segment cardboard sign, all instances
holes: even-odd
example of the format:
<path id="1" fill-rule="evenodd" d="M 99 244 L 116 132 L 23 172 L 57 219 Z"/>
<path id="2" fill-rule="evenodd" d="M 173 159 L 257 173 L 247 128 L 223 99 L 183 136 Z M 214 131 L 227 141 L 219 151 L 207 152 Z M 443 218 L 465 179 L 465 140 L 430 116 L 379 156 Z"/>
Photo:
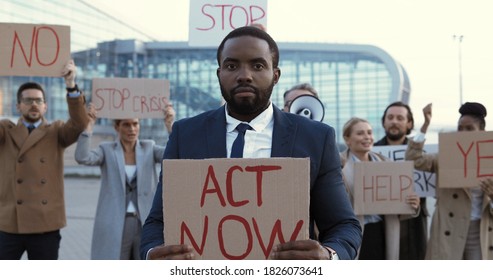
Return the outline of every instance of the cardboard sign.
<path id="1" fill-rule="evenodd" d="M 436 191 L 436 175 L 437 174 L 414 169 L 414 190 L 418 196 L 423 197 L 435 197 Z M 405 160 L 405 153 L 408 145 L 389 145 L 387 146 L 374 146 L 372 151 L 379 153 L 390 159 L 394 161 L 401 161 Z M 429 153 L 438 153 L 438 144 L 424 144 L 424 152 Z"/>
<path id="2" fill-rule="evenodd" d="M 390 162 L 354 162 L 354 200 L 353 204 L 356 215 L 373 214 L 411 214 L 415 213 L 411 206 L 405 202 L 406 196 L 414 193 L 413 186 L 413 161 Z"/>
<path id="3" fill-rule="evenodd" d="M 439 150 L 438 163 L 440 188 L 454 188 L 475 187 L 479 186 L 479 182 L 480 178 L 493 177 L 493 132 L 478 131 L 476 132 L 451 132 L 439 134 Z"/>
<path id="4" fill-rule="evenodd" d="M 189 46 L 213 47 L 217 47 L 225 36 L 231 31 L 237 28 L 254 24 L 261 24 L 267 27 L 267 0 L 231 0 L 227 1 L 221 0 L 190 0 Z"/>
<path id="5" fill-rule="evenodd" d="M 163 160 L 163 195 L 164 235 L 166 244 L 190 244 L 194 249 L 199 259 L 226 259 L 237 260 L 244 259 L 263 260 L 268 258 L 274 245 L 288 241 L 309 239 L 309 158 L 264 158 L 262 159 L 216 159 L 194 160 Z"/>
<path id="6" fill-rule="evenodd" d="M 50 25 L 20 24 L 8 23 L 0 23 L 0 75 L 5 76 L 42 76 L 61 77 L 65 65 L 70 59 L 70 26 Z"/>
<path id="7" fill-rule="evenodd" d="M 163 110 L 170 95 L 170 84 L 168 80 L 154 79 L 126 78 L 98 78 L 92 80 L 92 102 L 98 112 L 98 117 L 103 117 L 113 119 L 144 118 L 164 118 Z"/>

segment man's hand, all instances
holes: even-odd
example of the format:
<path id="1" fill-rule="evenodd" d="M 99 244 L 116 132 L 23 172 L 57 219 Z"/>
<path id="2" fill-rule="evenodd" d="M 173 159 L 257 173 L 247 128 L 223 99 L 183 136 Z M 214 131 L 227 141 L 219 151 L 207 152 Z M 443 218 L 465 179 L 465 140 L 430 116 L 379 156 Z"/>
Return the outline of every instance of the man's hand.
<path id="1" fill-rule="evenodd" d="M 277 260 L 291 260 L 295 259 L 316 260 L 327 260 L 331 259 L 328 250 L 324 247 L 318 242 L 314 240 L 298 240 L 288 242 L 274 246 L 270 258 Z"/>
<path id="2" fill-rule="evenodd" d="M 62 76 L 64 77 L 66 85 L 67 88 L 71 88 L 75 87 L 76 83 L 75 84 L 76 71 L 76 67 L 73 59 L 72 59 L 67 62 L 67 63 L 64 67 L 64 68 L 62 72 Z"/>
<path id="3" fill-rule="evenodd" d="M 424 122 L 422 126 L 420 131 L 425 135 L 430 124 L 432 116 L 432 103 L 428 103 L 423 109 Z"/>
<path id="4" fill-rule="evenodd" d="M 186 244 L 182 245 L 165 245 L 157 246 L 151 249 L 148 254 L 147 259 L 152 260 L 190 260 L 195 259 L 195 255 L 191 246 Z"/>
<path id="5" fill-rule="evenodd" d="M 89 121 L 86 130 L 87 132 L 92 133 L 93 127 L 96 121 L 97 117 L 97 112 L 92 102 L 88 105 L 87 110 L 87 114 L 89 118 Z"/>
<path id="6" fill-rule="evenodd" d="M 172 126 L 174 122 L 176 113 L 171 102 L 166 99 L 166 103 L 164 111 L 164 116 L 165 116 L 164 120 L 166 129 L 167 129 L 168 133 L 171 133 L 172 131 Z"/>

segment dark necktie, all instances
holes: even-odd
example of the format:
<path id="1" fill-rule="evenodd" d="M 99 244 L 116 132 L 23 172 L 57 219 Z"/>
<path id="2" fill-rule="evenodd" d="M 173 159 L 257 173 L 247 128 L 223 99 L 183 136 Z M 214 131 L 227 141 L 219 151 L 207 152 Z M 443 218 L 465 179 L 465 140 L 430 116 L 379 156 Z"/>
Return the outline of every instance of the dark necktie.
<path id="1" fill-rule="evenodd" d="M 243 156 L 244 142 L 244 138 L 246 130 L 250 130 L 252 129 L 250 125 L 244 123 L 240 123 L 236 128 L 237 129 L 238 133 L 237 137 L 233 143 L 230 158 L 242 158 Z"/>
<path id="2" fill-rule="evenodd" d="M 28 129 L 29 135 L 35 128 L 36 127 L 32 124 L 31 124 L 27 127 Z"/>

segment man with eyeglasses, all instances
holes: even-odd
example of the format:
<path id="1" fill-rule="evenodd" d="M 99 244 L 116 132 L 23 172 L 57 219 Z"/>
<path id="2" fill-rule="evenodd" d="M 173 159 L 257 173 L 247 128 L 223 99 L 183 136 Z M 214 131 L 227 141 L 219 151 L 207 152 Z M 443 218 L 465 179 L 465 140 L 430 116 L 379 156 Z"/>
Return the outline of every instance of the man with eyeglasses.
<path id="1" fill-rule="evenodd" d="M 63 168 L 63 156 L 65 148 L 76 142 L 80 133 L 84 130 L 88 123 L 89 119 L 86 112 L 84 96 L 79 90 L 75 82 L 76 66 L 71 59 L 65 66 L 61 74 L 64 78 L 67 89 L 67 100 L 70 117 L 66 122 L 60 120 L 50 123 L 44 118 L 47 108 L 45 93 L 42 86 L 33 82 L 24 83 L 19 88 L 17 94 L 17 109 L 21 115 L 16 125 L 9 120 L 0 120 L 0 161 L 2 165 L 0 173 L 0 259 L 20 259 L 26 251 L 28 259 L 58 259 L 58 252 L 61 238 L 60 231 L 66 224 L 64 197 Z"/>

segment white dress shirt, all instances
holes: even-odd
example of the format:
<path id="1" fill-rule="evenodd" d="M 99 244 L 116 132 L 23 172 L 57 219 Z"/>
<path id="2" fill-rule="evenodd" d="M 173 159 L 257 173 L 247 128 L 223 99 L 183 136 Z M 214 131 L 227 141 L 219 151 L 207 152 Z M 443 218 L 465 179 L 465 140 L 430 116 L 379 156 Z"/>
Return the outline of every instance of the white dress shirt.
<path id="1" fill-rule="evenodd" d="M 273 116 L 273 106 L 271 102 L 267 109 L 265 110 L 253 120 L 248 123 L 254 130 L 247 130 L 245 134 L 245 144 L 243 152 L 243 158 L 271 158 L 272 136 L 274 123 Z M 231 153 L 232 145 L 238 134 L 235 127 L 242 122 L 232 117 L 228 114 L 227 105 L 225 106 L 226 114 L 226 138 L 227 154 L 229 159 Z"/>

